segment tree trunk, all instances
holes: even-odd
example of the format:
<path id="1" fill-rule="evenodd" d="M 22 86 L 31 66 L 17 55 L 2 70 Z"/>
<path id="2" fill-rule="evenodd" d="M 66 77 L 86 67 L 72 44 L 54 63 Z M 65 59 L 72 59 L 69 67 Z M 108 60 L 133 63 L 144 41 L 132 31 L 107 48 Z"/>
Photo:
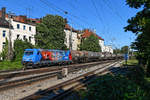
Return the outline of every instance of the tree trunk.
<path id="1" fill-rule="evenodd" d="M 148 59 L 147 70 L 147 77 L 150 77 L 150 58 Z"/>

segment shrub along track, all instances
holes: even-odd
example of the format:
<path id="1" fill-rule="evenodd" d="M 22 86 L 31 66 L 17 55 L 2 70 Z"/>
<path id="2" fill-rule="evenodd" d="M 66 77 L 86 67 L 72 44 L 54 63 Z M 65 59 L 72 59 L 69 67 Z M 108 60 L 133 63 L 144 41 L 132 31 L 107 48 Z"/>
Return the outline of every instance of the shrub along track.
<path id="1" fill-rule="evenodd" d="M 111 72 L 110 72 L 109 68 L 110 70 L 111 66 L 115 65 L 119 62 L 112 63 L 112 62 L 100 68 L 98 68 L 92 71 L 86 73 L 75 78 L 64 82 L 54 86 L 42 91 L 31 95 L 22 99 L 23 100 L 35 100 L 39 99 L 43 100 L 41 99 L 48 100 L 62 100 L 62 98 L 63 98 L 70 94 L 70 92 L 71 94 L 73 90 L 78 89 L 85 86 L 86 84 L 90 83 L 90 81 L 94 79 L 97 74 L 100 74 L 115 72 L 120 70 L 113 69 L 115 70 L 111 69 Z M 98 73 L 98 70 L 102 70 L 100 71 Z M 105 68 L 106 67 L 108 68 Z"/>
<path id="2" fill-rule="evenodd" d="M 78 71 L 78 70 L 91 67 L 95 65 L 111 62 L 115 61 L 114 60 L 110 60 L 108 61 L 95 62 L 80 64 L 76 64 L 65 66 L 55 67 L 51 67 L 36 69 L 16 72 L 12 73 L 13 72 L 9 73 L 1 74 L 0 76 L 2 80 L 0 83 L 0 91 L 2 91 L 6 90 L 20 86 L 22 87 L 27 85 L 30 84 L 38 82 L 46 79 L 53 78 L 58 76 L 59 73 L 60 75 L 62 68 L 66 67 L 64 68 L 68 67 L 69 72 L 71 72 Z M 5 80 L 9 80 L 11 78 L 20 77 L 23 76 L 23 78 L 9 81 L 5 81 Z M 24 77 L 27 76 L 30 75 L 32 76 L 30 77 Z M 31 75 L 33 74 L 38 74 L 34 76 Z"/>

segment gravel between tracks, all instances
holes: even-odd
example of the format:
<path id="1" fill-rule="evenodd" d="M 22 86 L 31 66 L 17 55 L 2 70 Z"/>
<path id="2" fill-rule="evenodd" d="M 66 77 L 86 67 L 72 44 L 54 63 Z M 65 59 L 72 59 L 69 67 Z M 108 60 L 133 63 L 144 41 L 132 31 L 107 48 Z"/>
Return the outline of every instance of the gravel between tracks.
<path id="1" fill-rule="evenodd" d="M 87 69 L 82 70 L 72 73 L 69 74 L 66 78 L 60 79 L 57 80 L 56 78 L 50 79 L 46 79 L 48 80 L 38 82 L 34 84 L 28 85 L 27 86 L 14 88 L 9 90 L 0 92 L 0 100 L 17 100 L 32 94 L 40 91 L 53 86 L 55 85 L 63 82 L 74 78 L 86 73 L 96 69 L 104 66 L 108 64 L 108 63 L 106 64 L 102 64 L 91 67 Z M 120 63 L 118 63 L 114 66 L 112 67 L 119 67 L 120 65 Z M 100 70 L 98 70 L 97 73 L 102 70 L 104 70 L 102 69 Z M 104 67 L 106 68 L 110 67 L 109 65 L 108 67 Z"/>

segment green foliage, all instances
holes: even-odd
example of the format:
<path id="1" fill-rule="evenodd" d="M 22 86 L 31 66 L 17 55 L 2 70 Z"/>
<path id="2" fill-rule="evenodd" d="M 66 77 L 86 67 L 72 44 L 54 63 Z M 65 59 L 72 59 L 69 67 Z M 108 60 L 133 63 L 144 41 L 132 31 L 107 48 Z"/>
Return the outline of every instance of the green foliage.
<path id="1" fill-rule="evenodd" d="M 81 50 L 91 51 L 96 52 L 101 52 L 101 48 L 99 44 L 99 40 L 96 36 L 92 35 L 90 37 L 86 38 L 81 42 L 80 49 Z"/>
<path id="2" fill-rule="evenodd" d="M 48 15 L 42 18 L 42 22 L 39 24 L 37 24 L 37 34 L 35 35 L 36 43 L 37 47 L 45 49 L 66 49 L 66 45 L 64 43 L 65 38 L 65 34 L 64 29 L 66 22 L 61 16 L 55 15 L 57 16 L 52 15 Z"/>
<path id="3" fill-rule="evenodd" d="M 119 49 L 115 49 L 113 50 L 114 54 L 118 54 L 121 53 L 121 50 Z"/>
<path id="4" fill-rule="evenodd" d="M 19 39 L 15 40 L 14 44 L 15 58 L 16 61 L 20 61 L 21 62 L 24 51 L 24 49 L 30 48 L 34 48 L 34 47 L 30 42 L 26 41 L 18 40 Z"/>
<path id="5" fill-rule="evenodd" d="M 1 56 L 3 60 L 7 60 L 8 48 L 8 41 L 6 37 L 6 43 L 4 48 L 3 49 L 1 55 L 0 53 L 0 58 Z"/>
<path id="6" fill-rule="evenodd" d="M 130 69 L 130 73 L 127 74 L 128 79 L 129 79 L 135 82 L 135 83 L 140 85 L 141 84 L 144 82 L 145 73 L 143 68 L 138 66 L 136 67 L 134 67 Z"/>
<path id="7" fill-rule="evenodd" d="M 150 76 L 150 0 L 126 0 L 127 3 L 130 7 L 138 9 L 138 8 L 142 8 L 142 10 L 137 13 L 135 17 L 132 17 L 132 18 L 128 20 L 129 25 L 125 27 L 125 31 L 131 31 L 137 35 L 137 37 L 136 41 L 132 44 L 132 48 L 136 49 L 137 51 L 138 49 L 138 55 L 137 57 L 139 61 L 140 66 L 141 65 L 143 65 L 147 67 L 147 75 Z"/>
<path id="8" fill-rule="evenodd" d="M 149 92 L 150 88 L 150 83 L 148 79 L 150 78 L 145 78 L 145 72 L 143 68 L 144 67 L 140 67 L 138 66 L 134 68 L 132 68 L 130 69 L 130 73 L 127 74 L 127 78 L 131 80 L 136 84 L 138 85 L 143 89 L 145 93 L 145 97 L 150 98 L 150 90 Z"/>
<path id="9" fill-rule="evenodd" d="M 150 3 L 149 5 L 150 1 L 148 0 L 126 0 L 127 3 L 130 7 L 135 8 L 139 8 L 143 6 L 146 8 L 150 7 Z"/>
<path id="10" fill-rule="evenodd" d="M 137 85 L 131 81 L 126 78 L 122 76 L 118 76 L 104 75 L 105 76 L 100 76 L 98 79 L 93 81 L 91 85 L 90 83 L 87 87 L 87 91 L 85 91 L 85 93 L 83 93 L 83 90 L 82 93 L 83 94 L 84 94 L 84 96 L 83 98 L 86 100 L 144 100 L 146 99 L 144 91 Z"/>
<path id="11" fill-rule="evenodd" d="M 129 47 L 127 46 L 123 46 L 121 49 L 121 53 L 126 54 L 124 53 L 128 53 Z"/>
<path id="12" fill-rule="evenodd" d="M 22 67 L 21 61 L 4 61 L 0 62 L 0 70 L 6 70 L 17 69 L 21 69 Z"/>
<path id="13" fill-rule="evenodd" d="M 122 64 L 126 66 L 136 66 L 138 65 L 138 60 L 134 58 L 130 58 L 132 59 L 127 60 L 127 65 L 126 64 L 125 60 Z"/>

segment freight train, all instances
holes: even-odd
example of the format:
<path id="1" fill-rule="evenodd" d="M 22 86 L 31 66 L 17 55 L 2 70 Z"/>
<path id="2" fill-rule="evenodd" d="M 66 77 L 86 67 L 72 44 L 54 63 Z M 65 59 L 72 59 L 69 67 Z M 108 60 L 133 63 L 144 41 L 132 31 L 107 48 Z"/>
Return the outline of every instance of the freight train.
<path id="1" fill-rule="evenodd" d="M 49 66 L 54 65 L 58 64 L 56 65 L 61 65 L 75 63 L 79 63 L 95 61 L 106 60 L 118 59 L 122 58 L 122 55 L 116 55 L 108 53 L 95 52 L 87 51 L 83 51 L 67 50 L 59 50 L 43 49 L 25 49 L 24 54 L 22 59 L 22 63 L 26 68 L 30 67 L 35 68 L 33 67 Z"/>

